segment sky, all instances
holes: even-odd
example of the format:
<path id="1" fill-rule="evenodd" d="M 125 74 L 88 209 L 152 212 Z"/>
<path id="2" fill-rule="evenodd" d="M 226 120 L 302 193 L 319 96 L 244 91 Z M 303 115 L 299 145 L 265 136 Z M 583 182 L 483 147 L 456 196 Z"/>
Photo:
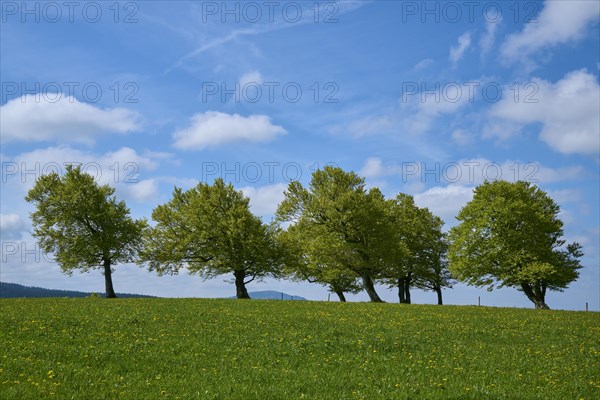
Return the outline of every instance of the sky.
<path id="1" fill-rule="evenodd" d="M 23 198 L 39 176 L 52 172 L 62 173 L 68 163 L 78 163 L 100 183 L 115 186 L 118 198 L 126 201 L 134 217 L 151 219 L 152 208 L 169 200 L 175 185 L 186 189 L 221 176 L 250 198 L 252 211 L 269 223 L 289 181 L 309 183 L 311 172 L 328 164 L 359 173 L 370 187 L 379 187 L 388 198 L 406 192 L 445 221 L 446 230 L 456 225 L 456 214 L 472 197 L 473 188 L 486 179 L 525 180 L 540 186 L 560 205 L 566 240 L 582 243 L 584 254 L 579 279 L 563 292 L 550 292 L 546 299 L 551 308 L 600 310 L 600 113 L 600 1 L 411 2 L 407 1 L 235 2 L 136 1 L 110 2 L 1 2 L 0 36 L 0 132 L 2 176 L 0 198 L 2 259 L 0 281 L 49 288 L 104 292 L 104 280 L 99 270 L 68 276 L 36 246 L 29 215 L 34 209 Z M 118 265 L 113 276 L 115 291 L 170 297 L 229 297 L 236 293 L 228 275 L 205 281 L 195 275 L 157 276 L 135 265 Z M 444 291 L 445 303 L 516 307 L 532 307 L 523 294 L 511 288 L 489 291 L 460 284 Z M 314 284 L 269 279 L 249 285 L 248 290 L 277 290 L 315 300 L 328 300 L 327 288 Z M 436 303 L 435 293 L 413 290 L 413 303 Z M 383 300 L 397 302 L 397 290 L 378 286 Z M 367 301 L 365 293 L 349 297 L 350 301 Z"/>

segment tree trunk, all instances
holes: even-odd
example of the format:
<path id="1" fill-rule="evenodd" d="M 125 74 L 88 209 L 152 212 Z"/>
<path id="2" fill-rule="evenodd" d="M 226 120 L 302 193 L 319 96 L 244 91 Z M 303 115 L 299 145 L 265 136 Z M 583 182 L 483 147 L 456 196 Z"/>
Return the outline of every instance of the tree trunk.
<path id="1" fill-rule="evenodd" d="M 248 293 L 244 281 L 245 283 L 245 272 L 242 270 L 238 270 L 234 271 L 236 290 L 236 295 L 237 299 L 250 299 L 250 297 Z"/>
<path id="2" fill-rule="evenodd" d="M 410 277 L 404 277 L 402 278 L 398 278 L 398 288 L 399 302 L 402 304 L 411 304 L 410 287 L 410 281 L 411 281 Z"/>
<path id="3" fill-rule="evenodd" d="M 404 278 L 398 278 L 398 289 L 399 303 L 402 304 L 406 303 L 405 293 L 404 288 Z"/>
<path id="4" fill-rule="evenodd" d="M 442 292 L 442 290 L 440 286 L 435 286 L 435 289 L 434 289 L 437 294 L 437 299 L 438 303 L 436 304 L 440 305 L 443 305 Z"/>
<path id="5" fill-rule="evenodd" d="M 534 303 L 536 309 L 550 309 L 548 305 L 545 302 L 545 296 L 539 291 L 534 291 L 529 283 L 521 283 L 521 288 L 528 298 L 528 299 Z"/>
<path id="6" fill-rule="evenodd" d="M 411 304 L 411 300 L 410 289 L 411 278 L 410 273 L 404 280 L 404 284 L 405 300 L 407 304 Z"/>
<path id="7" fill-rule="evenodd" d="M 111 262 L 109 258 L 104 258 L 103 261 L 105 281 L 105 284 L 106 298 L 117 298 L 116 294 L 113 287 L 112 280 Z"/>
<path id="8" fill-rule="evenodd" d="M 335 292 L 338 297 L 340 302 L 346 302 L 346 299 L 343 291 L 340 291 L 336 290 Z"/>
<path id="9" fill-rule="evenodd" d="M 374 287 L 373 281 L 369 275 L 365 273 L 365 274 L 361 275 L 363 286 L 369 297 L 372 303 L 373 302 L 383 302 L 383 301 L 378 295 Z"/>

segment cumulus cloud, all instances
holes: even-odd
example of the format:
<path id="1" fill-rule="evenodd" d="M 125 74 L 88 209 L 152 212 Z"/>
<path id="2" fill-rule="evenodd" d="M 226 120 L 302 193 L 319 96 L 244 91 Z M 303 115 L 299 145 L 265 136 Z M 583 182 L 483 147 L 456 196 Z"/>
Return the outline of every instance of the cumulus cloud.
<path id="1" fill-rule="evenodd" d="M 80 102 L 73 97 L 57 94 L 58 100 L 44 96 L 31 94 L 10 100 L 0 108 L 1 115 L 0 126 L 3 141 L 15 141 L 34 142 L 47 141 L 76 142 L 88 144 L 92 144 L 99 135 L 117 133 L 121 134 L 139 130 L 141 128 L 140 115 L 136 112 L 123 108 L 111 108 L 103 109 L 90 104 Z"/>
<path id="2" fill-rule="evenodd" d="M 246 187 L 240 188 L 244 195 L 250 198 L 250 203 L 251 211 L 255 214 L 261 216 L 273 215 L 276 211 L 278 205 L 284 198 L 284 192 L 287 188 L 287 183 L 276 183 L 276 184 L 259 187 Z"/>
<path id="3" fill-rule="evenodd" d="M 578 166 L 564 167 L 554 168 L 543 166 L 539 166 L 536 172 L 536 176 L 541 183 L 568 182 L 581 179 L 585 175 L 585 171 L 582 166 Z"/>
<path id="4" fill-rule="evenodd" d="M 471 32 L 466 32 L 459 37 L 457 45 L 450 48 L 449 60 L 453 63 L 457 63 L 463 56 L 466 50 L 470 47 L 471 43 Z"/>
<path id="5" fill-rule="evenodd" d="M 368 178 L 371 177 L 378 177 L 384 175 L 382 160 L 377 157 L 369 157 L 359 172 L 360 175 Z"/>
<path id="6" fill-rule="evenodd" d="M 412 95 L 405 95 L 403 101 L 403 107 L 407 113 L 402 120 L 402 124 L 408 132 L 415 134 L 421 134 L 427 132 L 435 121 L 442 116 L 456 113 L 461 109 L 469 104 L 472 100 L 468 94 L 468 87 L 455 82 L 442 85 L 432 86 L 425 88 L 421 88 L 423 92 Z M 435 88 L 430 93 L 431 88 Z"/>
<path id="7" fill-rule="evenodd" d="M 550 183 L 580 180 L 584 174 L 583 166 L 575 166 L 555 168 L 544 166 L 537 162 L 524 162 L 511 160 L 493 161 L 483 158 L 467 159 L 445 162 L 418 162 L 384 163 L 380 157 L 370 157 L 365 162 L 359 173 L 367 178 L 379 178 L 387 176 L 399 176 L 403 183 L 413 184 L 417 182 L 440 184 L 477 185 L 482 183 L 486 180 L 493 180 L 500 179 L 510 181 L 524 180 L 535 184 L 542 183 Z"/>
<path id="8" fill-rule="evenodd" d="M 473 188 L 468 186 L 458 185 L 449 185 L 444 187 L 434 187 L 427 190 L 414 196 L 416 204 L 421 207 L 426 207 L 436 215 L 442 218 L 448 224 L 453 224 L 461 208 L 473 198 Z"/>
<path id="9" fill-rule="evenodd" d="M 156 198 L 158 195 L 158 181 L 155 179 L 145 179 L 135 183 L 131 183 L 130 185 L 126 186 L 126 188 L 131 198 L 139 201 L 143 201 L 149 199 Z"/>
<path id="10" fill-rule="evenodd" d="M 4 183 L 8 185 L 14 185 L 21 190 L 25 191 L 32 187 L 36 179 L 41 175 L 54 172 L 61 174 L 66 171 L 66 166 L 70 164 L 81 165 L 82 170 L 91 175 L 101 184 L 108 184 L 116 188 L 119 196 L 134 200 L 148 200 L 157 194 L 157 183 L 152 180 L 141 180 L 140 178 L 143 174 L 157 169 L 161 160 L 168 157 L 166 153 L 148 152 L 138 152 L 128 147 L 124 147 L 114 151 L 101 154 L 96 154 L 90 151 L 84 151 L 67 146 L 57 146 L 32 151 L 20 154 L 4 162 Z"/>
<path id="11" fill-rule="evenodd" d="M 402 173 L 402 168 L 400 165 L 392 164 L 384 165 L 382 160 L 378 157 L 369 157 L 365 162 L 358 174 L 367 178 L 374 178 L 388 176 Z"/>
<path id="12" fill-rule="evenodd" d="M 68 164 L 81 165 L 83 170 L 96 177 L 100 183 L 118 183 L 126 181 L 137 181 L 140 170 L 153 170 L 158 167 L 158 163 L 154 158 L 140 154 L 135 150 L 128 147 L 123 147 L 117 150 L 100 155 L 95 154 L 89 151 L 84 151 L 67 146 L 55 146 L 23 153 L 13 158 L 21 172 L 30 171 L 36 172 L 25 177 L 34 178 L 45 173 L 55 172 L 62 173 Z M 29 181 L 34 179 L 26 179 Z"/>
<path id="13" fill-rule="evenodd" d="M 245 117 L 238 114 L 230 114 L 214 111 L 195 114 L 191 119 L 191 124 L 186 128 L 176 131 L 173 136 L 174 140 L 173 146 L 183 150 L 201 150 L 210 147 L 214 147 L 236 142 L 268 142 L 280 135 L 284 135 L 288 132 L 282 127 L 271 123 L 270 117 L 256 114 Z"/>
<path id="14" fill-rule="evenodd" d="M 503 121 L 513 125 L 513 132 L 518 132 L 520 129 L 515 129 L 515 124 L 520 128 L 528 124 L 538 123 L 542 125 L 540 139 L 557 151 L 567 154 L 597 154 L 600 150 L 600 122 L 598 118 L 600 86 L 596 77 L 585 70 L 569 72 L 565 77 L 555 83 L 536 78 L 531 82 L 536 93 L 532 93 L 528 102 L 522 97 L 519 102 L 514 100 L 513 96 L 504 97 L 490 109 L 490 116 L 500 120 L 500 127 Z M 495 136 L 495 131 L 487 128 L 487 136 Z M 498 129 L 498 138 L 507 134 Z"/>
<path id="15" fill-rule="evenodd" d="M 537 17 L 536 21 L 528 22 L 522 31 L 509 35 L 501 48 L 501 53 L 505 60 L 512 62 L 525 59 L 531 54 L 543 49 L 564 43 L 577 41 L 584 37 L 587 32 L 588 27 L 594 21 L 598 20 L 600 16 L 600 2 L 583 0 L 573 0 L 571 1 L 546 1 L 542 10 Z"/>
<path id="16" fill-rule="evenodd" d="M 0 229 L 1 235 L 3 239 L 17 239 L 21 236 L 21 232 L 24 227 L 24 222 L 18 214 L 10 213 L 12 214 L 0 214 Z"/>

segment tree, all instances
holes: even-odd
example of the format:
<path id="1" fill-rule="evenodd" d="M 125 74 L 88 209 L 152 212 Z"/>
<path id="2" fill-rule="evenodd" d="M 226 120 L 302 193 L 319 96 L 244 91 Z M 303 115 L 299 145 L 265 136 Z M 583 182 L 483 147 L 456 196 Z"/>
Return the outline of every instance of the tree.
<path id="1" fill-rule="evenodd" d="M 412 196 L 400 193 L 396 198 L 387 201 L 389 217 L 393 223 L 397 252 L 393 264 L 388 266 L 386 279 L 384 281 L 392 286 L 397 286 L 400 303 L 411 303 L 410 287 L 414 286 L 423 289 L 436 291 L 438 298 L 438 304 L 442 303 L 442 288 L 449 286 L 449 275 L 446 269 L 444 259 L 446 251 L 446 244 L 444 235 L 442 231 L 443 221 L 438 217 L 434 215 L 426 208 L 421 208 L 416 205 Z"/>
<path id="2" fill-rule="evenodd" d="M 440 237 L 431 244 L 433 244 L 430 255 L 430 259 L 422 273 L 422 275 L 415 280 L 415 287 L 424 290 L 430 290 L 435 292 L 437 296 L 437 305 L 443 305 L 442 288 L 452 288 L 455 282 L 448 269 L 447 254 L 448 244 L 447 235 L 439 231 Z"/>
<path id="3" fill-rule="evenodd" d="M 283 261 L 283 253 L 281 247 L 276 239 L 277 229 L 275 225 L 266 225 L 257 217 L 252 214 L 249 208 L 249 199 L 218 177 L 213 184 L 201 183 L 186 192 L 176 187 L 169 202 L 155 208 L 152 213 L 152 219 L 158 223 L 146 231 L 143 261 L 147 262 L 150 270 L 155 270 L 159 274 L 177 274 L 181 268 L 186 267 L 190 273 L 199 273 L 205 280 L 228 273 L 233 273 L 237 299 L 246 299 L 250 298 L 245 285 L 257 279 L 277 275 Z"/>
<path id="4" fill-rule="evenodd" d="M 366 192 L 364 188 L 364 179 L 352 172 L 346 172 L 339 168 L 327 166 L 322 170 L 314 171 L 308 190 L 298 182 L 291 182 L 277 211 L 277 220 L 297 224 L 302 237 L 311 237 L 321 242 L 320 248 L 326 247 L 326 241 L 334 241 L 337 245 L 330 250 L 336 254 L 329 254 L 326 260 L 339 259 L 336 263 L 313 260 L 313 265 L 319 264 L 324 268 L 334 267 L 336 272 L 340 272 L 340 266 L 346 276 L 350 274 L 361 279 L 363 287 L 373 302 L 382 302 L 374 287 L 374 280 L 378 278 L 389 249 L 391 225 L 385 215 L 383 197 L 377 188 Z"/>
<path id="5" fill-rule="evenodd" d="M 460 212 L 457 218 L 461 223 L 450 231 L 449 264 L 450 272 L 460 280 L 476 286 L 488 286 L 488 290 L 492 290 L 495 282 L 501 287 L 514 287 L 523 292 L 534 304 L 536 308 L 548 309 L 545 299 L 546 290 L 562 291 L 579 276 L 578 269 L 582 268 L 577 258 L 582 257 L 581 246 L 577 243 L 565 245 L 563 238 L 562 222 L 558 217 L 559 207 L 542 189 L 523 181 L 512 183 L 504 181 L 486 182 L 475 189 L 474 197 Z"/>
<path id="6" fill-rule="evenodd" d="M 112 280 L 113 266 L 119 263 L 134 262 L 142 244 L 141 234 L 146 224 L 146 220 L 133 220 L 130 216 L 130 212 L 124 201 L 119 201 L 113 196 L 115 189 L 107 185 L 99 186 L 91 175 L 83 173 L 79 167 L 67 166 L 66 172 L 63 176 L 53 173 L 39 177 L 25 199 L 36 205 L 36 210 L 31 216 L 35 235 L 43 252 L 52 253 L 63 271 L 70 275 L 76 269 L 86 272 L 91 269 L 102 268 L 105 278 L 106 298 L 116 298 Z"/>
<path id="7" fill-rule="evenodd" d="M 345 293 L 358 293 L 362 288 L 358 285 L 356 275 L 344 266 L 342 251 L 345 244 L 338 238 L 323 230 L 321 226 L 302 227 L 300 223 L 290 227 L 281 233 L 280 238 L 283 241 L 287 256 L 285 264 L 285 274 L 294 280 L 305 280 L 312 283 L 317 283 L 325 286 L 332 292 L 336 294 L 341 302 L 346 302 Z"/>

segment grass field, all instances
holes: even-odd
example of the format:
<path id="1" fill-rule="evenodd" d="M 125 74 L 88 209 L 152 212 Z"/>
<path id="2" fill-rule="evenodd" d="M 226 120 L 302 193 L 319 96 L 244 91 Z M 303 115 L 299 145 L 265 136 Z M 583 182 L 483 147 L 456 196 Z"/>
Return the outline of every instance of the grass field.
<path id="1" fill-rule="evenodd" d="M 353 303 L 184 299 L 13 299 L 0 301 L 0 399 L 11 399 L 273 399 L 600 399 L 600 313 L 594 313 L 472 307 Z"/>

